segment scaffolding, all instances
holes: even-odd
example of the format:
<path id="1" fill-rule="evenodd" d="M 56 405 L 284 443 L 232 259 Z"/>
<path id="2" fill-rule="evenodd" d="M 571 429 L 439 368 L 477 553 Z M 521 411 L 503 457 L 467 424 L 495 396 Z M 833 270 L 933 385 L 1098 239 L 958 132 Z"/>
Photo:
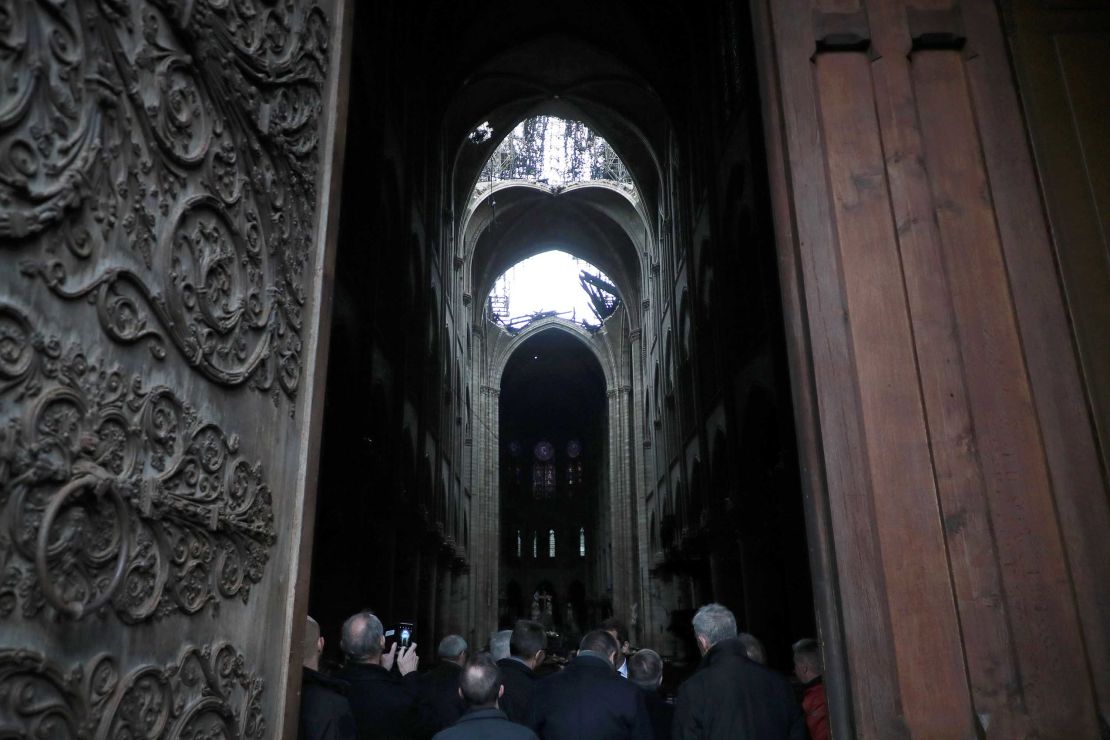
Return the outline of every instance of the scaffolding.
<path id="1" fill-rule="evenodd" d="M 610 145 L 582 122 L 546 117 L 535 117 L 522 122 L 507 135 L 492 153 L 482 171 L 474 195 L 481 197 L 500 181 L 526 181 L 560 187 L 577 182 L 605 182 L 632 193 L 636 191 L 630 172 Z"/>

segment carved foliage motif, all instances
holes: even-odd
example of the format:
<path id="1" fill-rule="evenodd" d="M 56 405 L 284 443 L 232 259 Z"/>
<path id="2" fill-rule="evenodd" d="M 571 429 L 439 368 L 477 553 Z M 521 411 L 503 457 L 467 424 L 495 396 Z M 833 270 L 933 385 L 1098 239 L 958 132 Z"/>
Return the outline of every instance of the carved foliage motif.
<path id="1" fill-rule="evenodd" d="M 0 0 L 0 248 L 19 249 L 25 274 L 38 278 L 62 299 L 88 298 L 104 330 L 115 342 L 144 342 L 159 360 L 172 348 L 207 379 L 230 386 L 248 384 L 274 395 L 294 397 L 302 372 L 302 319 L 314 242 L 319 122 L 327 70 L 328 27 L 323 13 L 314 3 L 281 0 Z"/>
<path id="2" fill-rule="evenodd" d="M 262 679 L 246 669 L 244 659 L 232 646 L 222 643 L 215 646 L 187 647 L 176 662 L 166 666 L 148 665 L 136 668 L 121 679 L 115 661 L 107 654 L 67 671 L 37 653 L 23 650 L 0 649 L 0 737 L 55 738 L 261 738 L 267 727 L 261 709 Z"/>
<path id="3" fill-rule="evenodd" d="M 60 341 L 37 333 L 26 315 L 0 302 L 0 617 L 7 618 L 19 607 L 24 617 L 33 617 L 48 605 L 59 614 L 77 619 L 108 606 L 128 623 L 177 612 L 192 613 L 231 597 L 247 600 L 252 584 L 259 582 L 276 538 L 270 494 L 260 466 L 238 454 L 239 439 L 202 420 L 167 387 L 145 387 L 140 378 L 127 379 L 118 370 L 98 365 L 77 346 L 64 351 Z"/>

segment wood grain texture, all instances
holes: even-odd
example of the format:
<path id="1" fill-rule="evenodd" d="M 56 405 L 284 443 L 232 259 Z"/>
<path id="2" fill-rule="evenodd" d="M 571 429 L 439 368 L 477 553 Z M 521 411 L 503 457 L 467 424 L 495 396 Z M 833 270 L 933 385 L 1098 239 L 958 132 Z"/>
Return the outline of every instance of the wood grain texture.
<path id="1" fill-rule="evenodd" d="M 863 737 L 906 737 L 909 731 L 901 717 L 897 674 L 866 455 L 863 429 L 847 315 L 847 299 L 843 292 L 818 113 L 817 89 L 810 58 L 816 45 L 812 28 L 797 20 L 810 18 L 813 7 L 804 0 L 769 3 L 777 59 L 796 238 L 796 246 L 812 344 L 812 371 L 816 389 L 833 539 L 836 543 L 837 569 L 841 587 L 843 621 L 856 731 Z"/>
<path id="2" fill-rule="evenodd" d="M 1076 409 L 1076 391 L 1068 380 L 1075 371 L 1068 357 L 1058 369 L 1059 380 L 1035 392 L 1045 399 L 1046 446 L 1053 462 L 1052 475 L 1102 720 L 1110 725 L 1110 589 L 1105 588 L 1110 566 L 1110 485 L 1106 477 L 1110 468 L 1110 198 L 1110 155 L 1106 101 L 1110 88 L 1105 69 L 1110 60 L 1110 8 L 1097 3 L 1084 10 L 1079 4 L 1065 4 L 1058 9 L 1037 2 L 1013 2 L 1011 45 L 1049 220 L 1050 230 L 1093 425 L 1097 433 L 1103 478 L 1090 462 L 1084 414 Z"/>
<path id="3" fill-rule="evenodd" d="M 795 278 L 798 296 L 786 295 L 787 315 L 803 311 L 811 364 L 794 370 L 812 379 L 827 493 L 856 733 L 864 737 L 1097 737 L 1094 684 L 1088 663 L 1098 662 L 1107 621 L 1096 581 L 1110 564 L 1104 545 L 1106 496 L 1089 427 L 1075 423 L 1085 409 L 1011 76 L 1001 44 L 1001 25 L 990 3 L 872 1 L 865 3 L 769 3 L 773 78 L 786 165 L 778 174 L 789 201 L 790 228 L 778 228 L 784 281 Z M 818 43 L 814 28 L 822 33 L 850 20 L 852 43 Z M 877 676 L 896 682 L 880 688 L 870 681 Z"/>
<path id="4" fill-rule="evenodd" d="M 881 551 L 904 716 L 911 734 L 928 736 L 970 736 L 974 730 L 938 507 L 905 294 L 871 82 L 871 62 L 864 53 L 820 54 L 815 63 L 832 198 L 864 428 L 866 451 Z"/>

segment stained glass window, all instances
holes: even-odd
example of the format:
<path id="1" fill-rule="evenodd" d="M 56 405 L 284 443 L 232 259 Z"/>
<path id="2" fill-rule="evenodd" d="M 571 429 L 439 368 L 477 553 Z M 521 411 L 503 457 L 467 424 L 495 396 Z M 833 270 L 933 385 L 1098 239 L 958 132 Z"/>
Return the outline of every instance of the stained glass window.
<path id="1" fill-rule="evenodd" d="M 549 530 L 549 558 L 554 558 L 556 550 L 555 530 L 551 529 L 553 530 Z"/>
<path id="2" fill-rule="evenodd" d="M 555 494 L 556 486 L 556 477 L 555 466 L 553 462 L 535 462 L 533 470 L 533 490 L 534 498 L 539 499 L 551 498 Z"/>

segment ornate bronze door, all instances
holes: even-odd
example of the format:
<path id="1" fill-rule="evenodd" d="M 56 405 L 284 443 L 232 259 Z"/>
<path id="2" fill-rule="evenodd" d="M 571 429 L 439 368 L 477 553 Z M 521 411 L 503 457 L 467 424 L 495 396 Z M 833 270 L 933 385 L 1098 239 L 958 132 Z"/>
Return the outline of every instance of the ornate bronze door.
<path id="1" fill-rule="evenodd" d="M 301 632 L 291 628 L 301 560 L 311 538 L 311 514 L 305 522 L 305 493 L 315 479 L 314 437 L 326 345 L 326 282 L 336 209 L 329 201 L 341 139 L 341 29 L 346 23 L 341 0 L 0 0 L 0 737 L 277 737 L 282 731 L 291 654 Z"/>

